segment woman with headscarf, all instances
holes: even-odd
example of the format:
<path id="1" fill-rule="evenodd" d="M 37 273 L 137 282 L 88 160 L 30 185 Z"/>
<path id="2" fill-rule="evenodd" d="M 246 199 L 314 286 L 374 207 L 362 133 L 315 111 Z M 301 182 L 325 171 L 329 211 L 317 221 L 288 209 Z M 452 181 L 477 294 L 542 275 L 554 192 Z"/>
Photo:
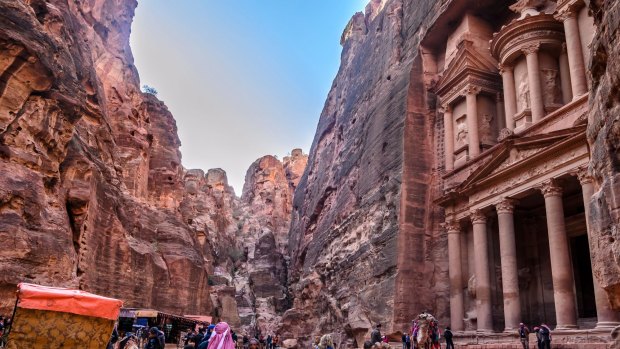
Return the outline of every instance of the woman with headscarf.
<path id="1" fill-rule="evenodd" d="M 208 349 L 235 349 L 235 344 L 232 338 L 230 326 L 225 322 L 221 322 L 216 325 L 208 342 Z"/>

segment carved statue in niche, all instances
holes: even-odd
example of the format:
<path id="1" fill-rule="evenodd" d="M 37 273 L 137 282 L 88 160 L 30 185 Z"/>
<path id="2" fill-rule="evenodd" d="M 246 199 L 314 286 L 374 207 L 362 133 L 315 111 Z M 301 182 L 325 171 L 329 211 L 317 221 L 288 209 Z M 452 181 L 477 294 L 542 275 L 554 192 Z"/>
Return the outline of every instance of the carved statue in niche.
<path id="1" fill-rule="evenodd" d="M 467 130 L 466 120 L 466 116 L 462 116 L 456 120 L 457 127 L 456 138 L 457 147 L 460 147 L 467 144 L 468 128 Z"/>
<path id="2" fill-rule="evenodd" d="M 530 104 L 529 85 L 525 78 L 520 80 L 518 91 L 518 100 L 519 110 L 522 111 L 530 108 Z"/>
<path id="3" fill-rule="evenodd" d="M 481 137 L 481 141 L 484 143 L 489 144 L 493 143 L 492 126 L 493 116 L 488 114 L 483 114 L 482 117 L 480 128 Z"/>
<path id="4" fill-rule="evenodd" d="M 553 69 L 543 69 L 541 70 L 543 82 L 544 105 L 547 106 L 558 104 L 561 99 L 561 90 L 559 86 L 558 71 Z"/>

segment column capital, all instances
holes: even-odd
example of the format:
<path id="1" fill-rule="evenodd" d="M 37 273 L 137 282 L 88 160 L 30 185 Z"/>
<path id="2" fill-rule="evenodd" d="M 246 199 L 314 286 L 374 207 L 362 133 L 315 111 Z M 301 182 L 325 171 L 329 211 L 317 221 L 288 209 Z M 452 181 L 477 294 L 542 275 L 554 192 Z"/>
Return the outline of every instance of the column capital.
<path id="1" fill-rule="evenodd" d="M 527 56 L 538 52 L 540 48 L 540 43 L 533 43 L 525 46 L 520 50 Z"/>
<path id="2" fill-rule="evenodd" d="M 541 184 L 539 188 L 545 198 L 550 197 L 558 196 L 562 197 L 563 190 L 558 180 L 554 179 L 550 179 Z"/>
<path id="3" fill-rule="evenodd" d="M 481 88 L 479 86 L 471 85 L 467 85 L 463 91 L 464 95 L 476 95 L 480 93 L 481 92 Z"/>
<path id="4" fill-rule="evenodd" d="M 589 184 L 593 183 L 594 179 L 593 178 L 588 171 L 586 167 L 579 167 L 574 173 L 577 177 L 581 185 Z"/>
<path id="5" fill-rule="evenodd" d="M 577 14 L 573 7 L 571 6 L 566 6 L 553 15 L 555 19 L 561 22 L 563 22 L 571 18 L 576 20 Z"/>
<path id="6" fill-rule="evenodd" d="M 452 111 L 452 106 L 449 104 L 445 104 L 440 106 L 440 112 L 445 114 L 446 113 L 451 113 Z"/>
<path id="7" fill-rule="evenodd" d="M 514 68 L 513 66 L 505 63 L 499 63 L 498 66 L 499 73 L 503 75 L 505 73 L 512 72 Z"/>
<path id="8" fill-rule="evenodd" d="M 504 198 L 496 204 L 496 209 L 498 214 L 507 213 L 513 213 L 514 211 L 515 206 L 518 202 L 517 200 L 508 198 Z"/>
<path id="9" fill-rule="evenodd" d="M 476 210 L 470 210 L 470 218 L 473 224 L 485 224 L 487 220 L 487 218 L 485 214 L 479 209 L 474 209 Z"/>
<path id="10" fill-rule="evenodd" d="M 448 234 L 460 234 L 461 232 L 461 227 L 459 222 L 457 221 L 452 220 L 450 221 L 446 221 L 444 225 Z"/>

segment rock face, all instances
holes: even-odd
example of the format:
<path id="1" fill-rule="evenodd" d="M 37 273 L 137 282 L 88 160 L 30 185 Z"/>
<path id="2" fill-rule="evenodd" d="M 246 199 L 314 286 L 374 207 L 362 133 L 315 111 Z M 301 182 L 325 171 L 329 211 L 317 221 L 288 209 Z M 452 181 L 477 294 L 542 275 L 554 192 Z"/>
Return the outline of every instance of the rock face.
<path id="1" fill-rule="evenodd" d="M 274 334 L 279 328 L 281 321 L 281 314 L 291 306 L 287 287 L 288 283 L 287 273 L 288 261 L 286 254 L 286 246 L 287 236 L 290 225 L 291 205 L 294 189 L 305 168 L 307 157 L 300 149 L 294 149 L 290 156 L 285 157 L 283 162 L 272 156 L 266 156 L 255 161 L 248 170 L 241 200 L 239 224 L 243 231 L 240 245 L 244 252 L 243 262 L 239 265 L 234 274 L 234 283 L 241 322 L 246 333 L 253 333 L 257 330 L 264 334 Z"/>
<path id="2" fill-rule="evenodd" d="M 620 173 L 618 165 L 618 153 L 620 146 L 620 81 L 618 73 L 620 69 L 620 39 L 617 34 L 619 24 L 617 19 L 620 15 L 620 3 L 613 1 L 587 1 L 590 10 L 594 17 L 597 30 L 591 49 L 591 56 L 588 69 L 592 85 L 590 96 L 590 112 L 588 122 L 588 138 L 590 143 L 592 156 L 590 166 L 590 170 L 600 188 L 589 203 L 591 209 L 592 235 L 591 247 L 595 261 L 593 271 L 595 276 L 606 290 L 612 305 L 616 310 L 620 310 L 620 210 L 620 202 L 618 198 L 620 191 Z"/>
<path id="3" fill-rule="evenodd" d="M 426 95 L 425 76 L 421 68 L 421 56 L 418 47 L 421 35 L 445 7 L 444 2 L 388 0 L 371 2 L 364 13 L 354 14 L 342 37 L 343 50 L 341 66 L 327 99 L 309 157 L 307 170 L 299 183 L 293 203 L 293 218 L 289 243 L 291 254 L 291 287 L 294 298 L 293 308 L 284 314 L 283 327 L 290 337 L 308 340 L 313 335 L 332 332 L 346 335 L 335 342 L 360 345 L 374 323 L 382 323 L 384 332 L 394 333 L 407 327 L 414 311 L 426 308 L 435 309 L 436 315 L 443 319 L 447 316 L 447 291 L 447 259 L 428 247 L 447 243 L 439 237 L 439 214 L 430 200 L 433 190 L 437 190 L 432 139 L 433 128 Z"/>
<path id="4" fill-rule="evenodd" d="M 71 1 L 0 1 L 0 119 L 0 181 L 0 238 L 3 247 L 0 253 L 3 269 L 0 290 L 3 310 L 11 306 L 16 283 L 23 281 L 73 287 L 124 299 L 127 306 L 156 306 L 162 310 L 177 313 L 208 313 L 211 309 L 207 279 L 207 264 L 195 231 L 180 212 L 180 204 L 185 198 L 182 167 L 175 121 L 163 103 L 153 96 L 141 93 L 128 41 L 130 25 L 137 2 L 95 1 L 73 3 Z"/>
<path id="5" fill-rule="evenodd" d="M 129 44 L 129 31 L 137 1 L 94 0 L 76 3 L 60 0 L 0 1 L 0 173 L 0 258 L 3 273 L 0 282 L 0 309 L 7 310 L 13 308 L 15 284 L 24 281 L 50 285 L 76 287 L 100 294 L 123 299 L 129 307 L 151 307 L 176 314 L 212 314 L 251 334 L 257 330 L 276 332 L 281 314 L 288 306 L 286 242 L 290 223 L 292 196 L 306 165 L 307 155 L 297 148 L 282 163 L 271 155 L 260 159 L 251 166 L 241 199 L 236 196 L 223 170 L 186 170 L 182 166 L 175 120 L 164 104 L 151 94 L 142 93 Z"/>

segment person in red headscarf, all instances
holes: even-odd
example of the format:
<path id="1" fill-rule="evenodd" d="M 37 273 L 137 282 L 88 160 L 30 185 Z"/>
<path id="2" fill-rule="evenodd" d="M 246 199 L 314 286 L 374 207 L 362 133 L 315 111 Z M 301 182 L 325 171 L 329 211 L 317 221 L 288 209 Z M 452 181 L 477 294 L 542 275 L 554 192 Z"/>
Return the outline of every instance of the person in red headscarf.
<path id="1" fill-rule="evenodd" d="M 208 349 L 235 349 L 235 344 L 232 338 L 231 332 L 232 332 L 229 326 L 226 322 L 219 322 L 215 327 L 209 341 Z"/>

